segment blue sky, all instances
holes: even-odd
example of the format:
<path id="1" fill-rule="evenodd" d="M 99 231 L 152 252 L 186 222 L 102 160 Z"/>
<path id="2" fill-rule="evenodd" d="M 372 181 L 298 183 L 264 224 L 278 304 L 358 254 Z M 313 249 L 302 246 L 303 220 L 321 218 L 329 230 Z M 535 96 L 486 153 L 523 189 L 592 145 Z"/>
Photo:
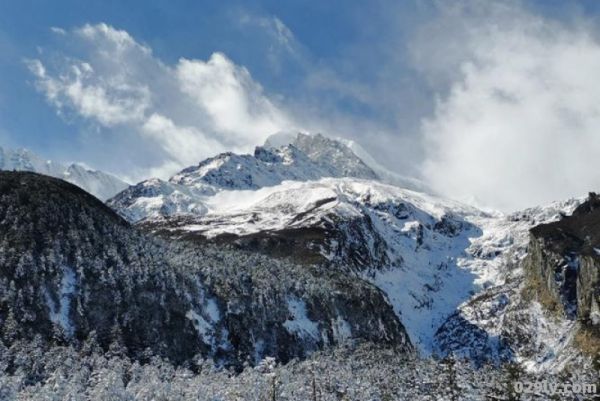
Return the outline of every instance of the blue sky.
<path id="1" fill-rule="evenodd" d="M 81 2 L 77 1 L 39 2 L 5 1 L 0 6 L 0 44 L 2 51 L 0 69 L 1 117 L 4 143 L 13 146 L 26 146 L 48 157 L 63 159 L 86 159 L 89 163 L 111 169 L 89 152 L 96 149 L 98 144 L 91 146 L 84 144 L 100 140 L 113 147 L 110 130 L 102 129 L 102 134 L 88 132 L 100 128 L 85 121 L 66 120 L 56 115 L 55 111 L 33 87 L 33 78 L 22 60 L 38 57 L 39 48 L 46 52 L 56 52 L 68 47 L 64 38 L 51 32 L 50 27 L 69 29 L 102 22 L 127 32 L 138 41 L 149 47 L 157 58 L 168 64 L 176 63 L 180 57 L 207 60 L 213 52 L 222 52 L 234 62 L 248 69 L 255 80 L 274 96 L 292 97 L 297 96 L 318 104 L 311 107 L 319 108 L 326 104 L 337 112 L 350 113 L 384 121 L 386 125 L 395 124 L 384 112 L 347 96 L 342 96 L 331 90 L 306 90 L 306 77 L 313 69 L 328 68 L 341 78 L 368 84 L 378 67 L 373 61 L 381 57 L 378 53 L 386 51 L 374 46 L 382 30 L 390 29 L 379 24 L 390 24 L 396 35 L 402 33 L 402 26 L 395 27 L 399 19 L 389 20 L 388 8 L 384 2 L 346 2 L 269 1 L 252 4 L 248 2 L 180 1 L 174 5 L 164 1 L 119 2 L 115 1 Z M 428 9 L 408 2 L 393 13 L 407 25 L 414 25 Z M 293 34 L 293 54 L 278 43 L 271 26 L 275 20 L 280 21 Z M 411 71 L 403 71 L 409 78 Z M 370 22 L 365 25 L 365 16 Z"/>
<path id="2" fill-rule="evenodd" d="M 292 129 L 316 131 L 356 140 L 388 168 L 424 179 L 448 196 L 506 209 L 582 194 L 600 185 L 599 176 L 587 172 L 586 165 L 597 163 L 593 153 L 599 146 L 596 133 L 595 86 L 580 81 L 594 78 L 600 6 L 596 1 L 475 1 L 347 1 L 217 1 L 4 1 L 0 2 L 0 145 L 29 148 L 45 157 L 63 161 L 80 161 L 134 181 L 152 175 L 167 176 L 178 169 L 224 150 L 249 151 L 273 131 Z M 555 155 L 559 147 L 581 155 L 576 159 Z M 578 185 L 565 184 L 575 174 L 581 178 Z M 536 117 L 549 114 L 561 116 L 551 119 Z M 573 72 L 583 64 L 583 74 Z"/>

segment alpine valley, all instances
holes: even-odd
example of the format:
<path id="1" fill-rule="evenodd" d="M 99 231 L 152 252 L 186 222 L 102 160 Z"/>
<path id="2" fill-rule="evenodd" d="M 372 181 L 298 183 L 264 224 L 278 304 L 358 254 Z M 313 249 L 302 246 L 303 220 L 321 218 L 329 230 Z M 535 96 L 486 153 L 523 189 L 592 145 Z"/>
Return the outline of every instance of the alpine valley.
<path id="1" fill-rule="evenodd" d="M 600 198 L 594 194 L 508 214 L 477 208 L 441 197 L 422 182 L 387 171 L 355 143 L 318 134 L 278 133 L 249 154 L 223 153 L 182 170 L 167 180 L 152 178 L 130 186 L 110 175 L 73 164 L 68 167 L 40 160 L 26 151 L 0 153 L 0 184 L 0 399 L 105 400 L 278 400 L 549 399 L 548 392 L 517 393 L 514 384 L 549 381 L 600 386 Z M 557 399 L 594 399 L 594 394 L 556 393 Z"/>

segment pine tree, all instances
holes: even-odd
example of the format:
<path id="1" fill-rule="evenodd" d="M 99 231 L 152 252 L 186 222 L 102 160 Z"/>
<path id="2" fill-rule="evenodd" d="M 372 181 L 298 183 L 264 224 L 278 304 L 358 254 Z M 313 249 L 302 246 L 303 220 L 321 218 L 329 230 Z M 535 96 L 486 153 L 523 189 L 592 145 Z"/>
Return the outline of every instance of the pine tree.
<path id="1" fill-rule="evenodd" d="M 127 355 L 127 350 L 124 344 L 121 327 L 116 322 L 111 329 L 110 336 L 111 342 L 109 346 L 107 355 L 110 357 L 115 356 L 121 357 Z"/>
<path id="2" fill-rule="evenodd" d="M 506 389 L 508 397 L 507 400 L 510 401 L 517 401 L 522 399 L 522 395 L 518 390 L 516 383 L 520 381 L 523 375 L 523 370 L 521 366 L 517 363 L 509 363 L 505 365 L 506 377 Z"/>
<path id="3" fill-rule="evenodd" d="M 461 391 L 458 382 L 456 367 L 456 359 L 452 353 L 445 358 L 441 361 L 441 365 L 443 373 L 445 387 L 442 392 L 449 394 L 450 400 L 455 401 L 459 399 Z"/>
<path id="4" fill-rule="evenodd" d="M 1 326 L 2 336 L 3 340 L 8 344 L 12 344 L 19 336 L 20 326 L 15 317 L 13 310 L 9 306 L 9 311 L 2 327 Z"/>

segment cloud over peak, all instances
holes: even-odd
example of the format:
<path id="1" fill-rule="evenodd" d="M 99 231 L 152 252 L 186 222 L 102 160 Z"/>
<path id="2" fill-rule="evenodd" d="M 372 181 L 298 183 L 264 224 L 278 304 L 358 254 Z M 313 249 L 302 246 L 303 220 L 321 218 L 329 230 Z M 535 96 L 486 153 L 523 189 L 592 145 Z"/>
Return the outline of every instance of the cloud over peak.
<path id="1" fill-rule="evenodd" d="M 263 93 L 262 87 L 252 79 L 251 75 L 245 68 L 237 66 L 222 53 L 214 53 L 207 62 L 201 62 L 194 60 L 181 59 L 176 68 L 176 74 L 181 92 L 185 94 L 211 117 L 216 130 L 231 136 L 227 139 L 233 144 L 246 141 L 248 137 L 259 139 L 282 128 L 289 124 L 288 117 L 269 100 Z"/>
<path id="2" fill-rule="evenodd" d="M 450 83 L 448 93 L 440 96 L 434 115 L 424 121 L 423 132 L 427 152 L 423 167 L 424 175 L 433 187 L 450 196 L 465 200 L 472 199 L 481 204 L 507 210 L 512 210 L 583 194 L 600 187 L 600 171 L 597 167 L 600 148 L 600 83 L 596 78 L 600 65 L 600 45 L 587 31 L 533 16 L 522 9 L 490 6 L 491 12 L 487 16 L 459 15 L 468 30 L 456 34 L 464 40 L 458 74 Z"/>
<path id="3" fill-rule="evenodd" d="M 81 54 L 61 54 L 57 60 L 48 61 L 39 59 L 28 60 L 27 64 L 35 79 L 36 87 L 59 114 L 82 119 L 99 127 L 119 130 L 124 135 L 136 135 L 139 139 L 140 147 L 131 151 L 143 153 L 146 147 L 153 147 L 155 158 L 157 151 L 160 157 L 148 161 L 149 170 L 164 176 L 173 173 L 176 169 L 193 164 L 224 150 L 246 151 L 272 133 L 290 126 L 292 119 L 269 99 L 262 88 L 245 68 L 238 66 L 222 53 L 215 53 L 206 61 L 183 58 L 171 66 L 154 57 L 150 48 L 139 43 L 126 32 L 102 23 L 95 25 L 88 25 L 69 31 L 61 31 L 61 35 L 76 41 L 81 45 Z"/>

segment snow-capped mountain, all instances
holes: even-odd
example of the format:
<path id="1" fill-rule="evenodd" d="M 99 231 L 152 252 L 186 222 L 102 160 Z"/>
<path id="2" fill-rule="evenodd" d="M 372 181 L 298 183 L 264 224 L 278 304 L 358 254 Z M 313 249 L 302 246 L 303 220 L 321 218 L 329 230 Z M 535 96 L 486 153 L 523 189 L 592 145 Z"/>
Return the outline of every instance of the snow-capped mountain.
<path id="1" fill-rule="evenodd" d="M 570 213 L 581 199 L 532 209 L 511 215 L 487 212 L 435 196 L 391 185 L 341 142 L 320 136 L 279 134 L 269 139 L 264 147 L 258 147 L 253 155 L 223 154 L 184 170 L 167 181 L 149 180 L 129 188 L 109 201 L 109 205 L 124 217 L 142 229 L 173 239 L 204 243 L 228 244 L 238 248 L 307 265 L 325 265 L 331 269 L 360 277 L 382 290 L 421 355 L 454 353 L 468 356 L 478 362 L 520 361 L 530 369 L 561 366 L 572 347 L 573 325 L 566 320 L 553 319 L 535 302 L 523 302 L 521 295 L 527 285 L 522 260 L 526 257 L 530 229 L 540 224 L 555 221 Z M 545 348 L 538 345 L 548 341 L 548 333 L 564 333 Z M 511 328 L 526 334 L 527 341 L 508 334 Z M 527 322 L 518 319 L 529 315 Z"/>
<path id="2" fill-rule="evenodd" d="M 76 163 L 65 165 L 48 160 L 43 159 L 26 149 L 11 150 L 6 148 L 0 147 L 0 170 L 13 171 L 29 171 L 54 177 L 63 179 L 78 186 L 102 200 L 106 200 L 123 190 L 129 185 L 113 175 L 96 170 L 90 169 L 80 164 Z"/>
<path id="3" fill-rule="evenodd" d="M 483 269 L 465 252 L 469 245 L 469 237 L 478 237 L 480 229 L 470 220 L 485 219 L 486 215 L 472 208 L 430 196 L 371 181 L 345 178 L 324 178 L 317 181 L 289 182 L 255 191 L 223 191 L 205 200 L 206 212 L 200 215 L 178 214 L 167 218 L 143 220 L 139 226 L 177 238 L 194 239 L 202 238 L 217 242 L 228 242 L 245 249 L 262 252 L 269 255 L 290 257 L 301 263 L 327 263 L 345 271 L 359 274 L 386 292 L 398 315 L 406 325 L 413 342 L 426 352 L 431 352 L 434 330 L 463 301 L 467 299 L 474 287 L 483 285 L 490 272 Z M 475 275 L 479 276 L 482 283 L 474 284 Z"/>
<path id="4" fill-rule="evenodd" d="M 508 215 L 484 211 L 428 193 L 395 186 L 341 141 L 302 135 L 272 138 L 252 155 L 222 154 L 179 172 L 169 180 L 149 179 L 124 190 L 105 204 L 68 182 L 29 172 L 0 172 L 0 386 L 4 395 L 27 393 L 37 400 L 65 389 L 64 394 L 88 394 L 91 388 L 112 399 L 136 399 L 140 396 L 195 399 L 201 394 L 214 394 L 214 399 L 460 399 L 506 399 L 516 380 L 597 383 L 600 360 L 599 199 L 594 195 Z M 21 165 L 57 174 L 62 169 L 35 159 Z M 536 394 L 521 399 L 541 399 Z M 225 379 L 235 387 L 224 388 Z"/>
<path id="5" fill-rule="evenodd" d="M 509 321 L 518 324 L 532 342 L 544 340 L 544 334 L 560 327 L 572 327 L 565 323 L 556 323 L 533 305 L 523 305 L 519 297 L 524 273 L 518 262 L 525 256 L 528 242 L 529 229 L 541 223 L 554 221 L 572 210 L 578 200 L 526 211 L 519 215 L 489 214 L 461 204 L 371 181 L 342 178 L 325 178 L 317 181 L 286 183 L 253 191 L 248 190 L 222 191 L 204 201 L 206 209 L 201 215 L 179 214 L 167 218 L 145 219 L 138 224 L 141 228 L 173 238 L 204 242 L 227 243 L 243 249 L 291 259 L 298 263 L 323 263 L 343 271 L 359 275 L 382 290 L 405 326 L 412 341 L 424 355 L 458 352 L 478 360 L 494 362 L 516 358 L 533 363 L 549 352 L 568 349 L 568 337 L 551 348 L 534 350 L 513 341 L 514 349 L 506 342 L 494 341 L 494 330 L 509 330 Z M 517 318 L 504 321 L 493 319 L 494 314 L 501 318 L 503 308 L 514 308 L 519 314 L 530 313 L 538 323 L 525 324 Z M 457 321 L 461 322 L 457 333 L 448 329 Z M 538 326 L 548 327 L 542 332 Z"/>
<path id="6" fill-rule="evenodd" d="M 376 180 L 378 176 L 343 144 L 326 138 L 320 135 L 310 136 L 298 133 L 299 143 L 307 152 L 300 150 L 295 144 L 288 144 L 275 148 L 269 145 L 256 147 L 254 155 L 239 155 L 232 153 L 224 153 L 181 171 L 166 181 L 158 179 L 149 179 L 131 187 L 110 200 L 111 206 L 130 221 L 178 215 L 200 215 L 209 211 L 204 202 L 219 192 L 231 190 L 256 190 L 262 188 L 275 186 L 285 181 L 299 181 L 303 182 L 317 180 L 323 177 L 351 177 Z"/>

